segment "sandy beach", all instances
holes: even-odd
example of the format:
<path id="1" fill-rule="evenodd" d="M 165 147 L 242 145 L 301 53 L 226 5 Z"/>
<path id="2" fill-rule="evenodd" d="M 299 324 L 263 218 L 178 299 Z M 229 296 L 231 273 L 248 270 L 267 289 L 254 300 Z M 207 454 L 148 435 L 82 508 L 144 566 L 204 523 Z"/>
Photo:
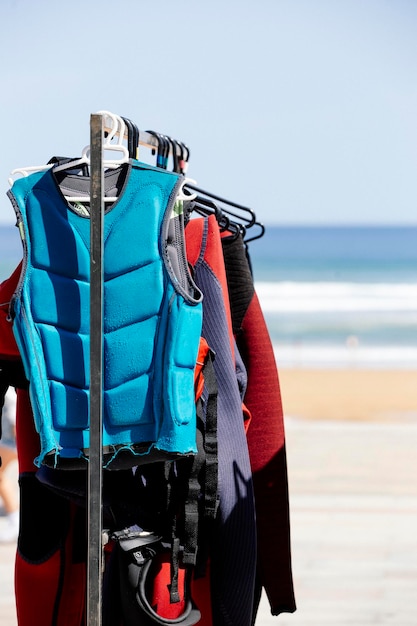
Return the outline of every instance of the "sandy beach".
<path id="1" fill-rule="evenodd" d="M 285 414 L 294 417 L 325 420 L 346 420 L 380 422 L 399 421 L 417 421 L 417 371 L 411 370 L 332 369 L 326 369 L 280 368 L 279 372 L 280 382 Z"/>

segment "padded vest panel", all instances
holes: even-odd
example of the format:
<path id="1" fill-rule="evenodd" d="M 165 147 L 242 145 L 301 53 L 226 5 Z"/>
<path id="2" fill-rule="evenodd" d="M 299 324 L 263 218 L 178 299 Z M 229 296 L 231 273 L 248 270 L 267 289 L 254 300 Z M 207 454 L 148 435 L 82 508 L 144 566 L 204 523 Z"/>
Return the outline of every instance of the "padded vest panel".
<path id="1" fill-rule="evenodd" d="M 103 349 L 104 357 L 103 446 L 109 454 L 105 461 L 116 466 L 119 449 L 129 450 L 133 465 L 140 463 L 140 456 L 159 451 L 174 455 L 195 453 L 195 408 L 193 379 L 202 321 L 201 293 L 192 281 L 185 263 L 182 217 L 173 208 L 181 181 L 178 175 L 133 161 L 129 166 L 123 191 L 118 201 L 106 210 L 104 222 L 104 326 Z M 74 459 L 88 457 L 89 439 L 89 418 L 90 220 L 72 210 L 62 195 L 52 172 L 31 175 L 15 182 L 9 194 L 22 227 L 25 258 L 21 279 L 13 303 L 14 331 L 28 376 L 36 426 L 41 438 L 41 453 L 36 462 L 58 464 L 65 458 Z M 176 267 L 179 258 L 180 273 Z"/>

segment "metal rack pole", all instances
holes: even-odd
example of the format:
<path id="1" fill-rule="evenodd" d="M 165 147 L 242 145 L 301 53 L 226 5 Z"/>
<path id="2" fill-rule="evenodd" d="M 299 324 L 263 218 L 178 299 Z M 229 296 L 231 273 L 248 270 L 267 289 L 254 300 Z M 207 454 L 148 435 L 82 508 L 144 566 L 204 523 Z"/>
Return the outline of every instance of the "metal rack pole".
<path id="1" fill-rule="evenodd" d="M 103 379 L 103 233 L 104 211 L 103 191 L 104 187 L 103 160 L 103 118 L 101 114 L 92 114 L 90 120 L 90 164 L 91 168 L 90 177 L 90 334 L 90 452 L 88 468 L 88 489 L 87 493 L 88 521 L 87 586 L 87 626 L 101 626 L 102 622 L 102 523 L 102 401 Z"/>

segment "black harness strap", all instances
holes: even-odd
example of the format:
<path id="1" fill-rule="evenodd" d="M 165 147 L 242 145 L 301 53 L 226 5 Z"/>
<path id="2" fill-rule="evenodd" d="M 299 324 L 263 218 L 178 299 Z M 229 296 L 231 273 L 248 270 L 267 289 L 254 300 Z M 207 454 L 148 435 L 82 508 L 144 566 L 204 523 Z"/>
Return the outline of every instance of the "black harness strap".
<path id="1" fill-rule="evenodd" d="M 197 444 L 198 454 L 194 457 L 188 481 L 188 492 L 185 504 L 184 553 L 184 564 L 196 565 L 197 559 L 197 550 L 203 548 L 202 529 L 206 530 L 207 522 L 215 518 L 218 505 L 218 458 L 217 435 L 217 401 L 218 389 L 213 364 L 213 354 L 210 350 L 207 355 L 204 367 L 204 378 L 207 397 L 206 404 L 205 421 L 203 415 L 203 409 L 201 399 L 197 403 Z M 201 493 L 202 502 L 199 501 Z"/>
<path id="2" fill-rule="evenodd" d="M 204 445 L 206 456 L 205 483 L 205 518 L 210 519 L 214 519 L 217 513 L 218 503 L 218 450 L 217 427 L 217 403 L 218 391 L 216 378 L 213 363 L 212 353 L 209 352 L 205 367 L 204 376 L 208 391 L 206 415 L 205 440 Z"/>

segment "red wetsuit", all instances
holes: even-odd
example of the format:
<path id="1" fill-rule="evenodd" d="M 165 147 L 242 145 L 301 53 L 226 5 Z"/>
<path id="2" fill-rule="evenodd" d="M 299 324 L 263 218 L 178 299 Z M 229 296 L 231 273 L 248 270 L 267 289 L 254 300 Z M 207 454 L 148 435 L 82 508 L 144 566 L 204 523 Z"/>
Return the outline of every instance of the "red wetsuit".
<path id="1" fill-rule="evenodd" d="M 241 236 L 236 237 L 223 236 L 222 241 L 232 314 L 233 330 L 239 350 L 247 370 L 248 380 L 245 398 L 245 403 L 251 414 L 251 423 L 247 435 L 254 485 L 256 509 L 258 549 L 257 570 L 257 598 L 264 587 L 269 600 L 272 614 L 277 615 L 282 612 L 295 612 L 295 604 L 291 563 L 289 503 L 283 410 L 277 369 L 270 337 L 255 289 L 247 252 Z"/>
<path id="2" fill-rule="evenodd" d="M 16 435 L 18 455 L 20 495 L 20 528 L 15 565 L 15 588 L 18 626 L 82 626 L 85 600 L 85 556 L 86 552 L 85 529 L 85 515 L 83 510 L 51 492 L 34 477 L 37 469 L 33 462 L 40 449 L 38 435 L 35 430 L 29 395 L 24 379 L 23 372 L 13 381 L 13 374 L 17 366 L 21 367 L 20 358 L 8 316 L 9 302 L 20 276 L 20 265 L 10 278 L 0 284 L 0 381 L 17 387 Z"/>

